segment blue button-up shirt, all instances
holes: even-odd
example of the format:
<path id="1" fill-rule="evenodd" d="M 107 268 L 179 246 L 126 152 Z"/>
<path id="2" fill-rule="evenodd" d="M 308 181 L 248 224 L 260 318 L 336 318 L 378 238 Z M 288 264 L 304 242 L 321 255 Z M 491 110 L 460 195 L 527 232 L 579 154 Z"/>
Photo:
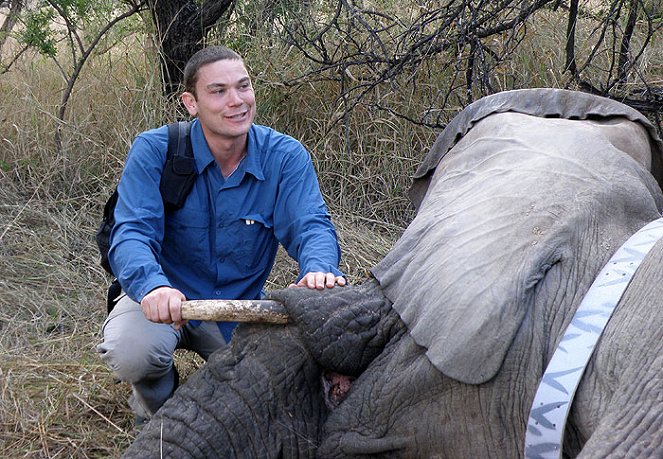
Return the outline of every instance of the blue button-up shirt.
<path id="1" fill-rule="evenodd" d="M 168 139 L 167 126 L 140 133 L 133 143 L 118 187 L 119 197 L 115 213 L 115 225 L 111 234 L 110 263 L 124 290 L 137 303 L 150 291 L 160 286 L 169 286 L 179 289 L 189 299 L 258 299 L 272 268 L 279 242 L 299 264 L 301 276 L 309 272 L 330 272 L 342 276 L 338 268 L 340 253 L 335 231 L 321 194 L 310 156 L 299 142 L 268 127 L 253 125 L 248 134 L 247 154 L 231 176 L 224 178 L 208 147 L 198 120 L 194 120 L 191 127 L 191 138 L 197 170 L 199 175 L 182 208 L 165 215 L 159 188 L 160 178 L 165 163 Z"/>

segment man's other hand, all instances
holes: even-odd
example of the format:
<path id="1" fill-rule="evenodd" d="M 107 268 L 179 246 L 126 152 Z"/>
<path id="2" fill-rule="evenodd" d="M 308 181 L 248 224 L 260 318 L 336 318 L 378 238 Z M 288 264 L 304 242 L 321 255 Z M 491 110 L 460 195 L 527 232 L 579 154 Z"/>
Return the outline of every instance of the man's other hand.
<path id="1" fill-rule="evenodd" d="M 337 285 L 342 287 L 346 285 L 346 279 L 342 276 L 337 276 L 332 273 L 314 272 L 308 272 L 301 280 L 295 284 L 292 284 L 288 287 L 306 287 L 312 289 L 322 290 L 326 288 L 332 288 Z"/>

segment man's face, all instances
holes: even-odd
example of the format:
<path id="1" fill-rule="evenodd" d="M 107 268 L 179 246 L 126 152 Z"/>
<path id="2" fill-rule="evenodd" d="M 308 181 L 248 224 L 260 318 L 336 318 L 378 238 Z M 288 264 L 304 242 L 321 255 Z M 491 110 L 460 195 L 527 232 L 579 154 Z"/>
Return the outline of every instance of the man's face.
<path id="1" fill-rule="evenodd" d="M 220 60 L 201 67 L 198 72 L 198 78 L 196 84 L 196 95 L 186 92 L 182 95 L 182 99 L 191 116 L 197 116 L 209 141 L 213 138 L 230 140 L 246 135 L 253 121 L 256 112 L 254 91 L 247 71 L 242 61 L 238 60 Z"/>

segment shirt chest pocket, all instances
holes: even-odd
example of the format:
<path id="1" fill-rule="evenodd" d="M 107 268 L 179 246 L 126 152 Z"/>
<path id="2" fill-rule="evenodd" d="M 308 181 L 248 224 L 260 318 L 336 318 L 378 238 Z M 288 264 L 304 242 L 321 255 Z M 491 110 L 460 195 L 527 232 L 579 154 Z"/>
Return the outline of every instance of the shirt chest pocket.
<path id="1" fill-rule="evenodd" d="M 171 214 L 167 215 L 166 219 L 163 250 L 173 254 L 183 262 L 204 266 L 206 265 L 209 257 L 210 243 L 209 239 L 210 229 L 210 217 L 208 212 L 194 209 L 190 209 L 185 207 Z"/>
<path id="2" fill-rule="evenodd" d="M 228 228 L 227 239 L 223 237 L 226 247 L 224 252 L 228 252 L 231 256 L 230 262 L 235 264 L 242 269 L 254 269 L 266 263 L 274 246 L 277 245 L 272 230 L 273 225 L 272 220 L 262 215 L 256 214 L 242 214 L 239 218 L 232 220 Z"/>

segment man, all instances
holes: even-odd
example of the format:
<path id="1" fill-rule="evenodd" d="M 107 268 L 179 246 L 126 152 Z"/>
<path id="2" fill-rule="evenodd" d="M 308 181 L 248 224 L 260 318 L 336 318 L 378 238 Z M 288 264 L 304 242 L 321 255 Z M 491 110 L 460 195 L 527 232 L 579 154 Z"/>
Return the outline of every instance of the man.
<path id="1" fill-rule="evenodd" d="M 294 286 L 322 289 L 345 285 L 345 279 L 338 269 L 340 254 L 335 231 L 322 198 L 309 154 L 299 142 L 269 128 L 253 124 L 256 111 L 254 91 L 242 58 L 232 50 L 222 47 L 210 47 L 200 51 L 191 58 L 184 71 L 185 90 L 181 98 L 190 115 L 196 117 L 191 126 L 191 139 L 198 175 L 182 209 L 165 214 L 159 187 L 166 156 L 168 138 L 166 126 L 141 133 L 133 143 L 118 187 L 119 193 L 109 255 L 110 263 L 125 293 L 103 324 L 103 342 L 96 348 L 118 378 L 132 384 L 133 392 L 129 402 L 139 421 L 147 419 L 168 399 L 178 384 L 177 372 L 173 364 L 173 353 L 176 348 L 192 349 L 205 359 L 214 351 L 227 345 L 236 323 L 183 322 L 180 306 L 185 299 L 258 299 L 272 267 L 279 241 L 299 264 L 301 275 Z"/>

